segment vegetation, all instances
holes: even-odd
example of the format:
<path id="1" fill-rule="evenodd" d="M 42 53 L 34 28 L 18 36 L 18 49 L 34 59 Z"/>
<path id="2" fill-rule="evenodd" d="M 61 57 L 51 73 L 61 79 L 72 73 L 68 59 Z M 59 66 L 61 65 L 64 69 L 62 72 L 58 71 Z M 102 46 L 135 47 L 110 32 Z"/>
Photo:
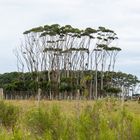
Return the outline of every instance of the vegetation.
<path id="1" fill-rule="evenodd" d="M 95 29 L 89 27 L 85 29 L 81 29 L 75 28 L 70 25 L 61 26 L 57 24 L 53 24 L 30 29 L 24 32 L 24 40 L 15 52 L 17 59 L 18 72 L 5 73 L 0 75 L 0 87 L 4 89 L 4 99 L 26 99 L 24 100 L 8 100 L 0 101 L 0 139 L 3 140 L 140 140 L 140 107 L 138 103 L 130 101 L 126 103 L 122 100 L 118 100 L 118 99 L 135 93 L 139 81 L 137 77 L 133 75 L 120 72 L 114 72 L 117 54 L 122 50 L 115 45 L 118 38 L 116 33 L 112 30 L 102 27 Z M 43 99 L 57 99 L 57 101 L 47 101 Z M 94 101 L 90 99 L 99 99 Z M 62 99 L 70 99 L 68 101 Z M 32 99 L 38 99 L 38 101 Z"/>
<path id="2" fill-rule="evenodd" d="M 35 91 L 38 95 L 42 94 L 41 90 L 44 90 L 44 86 L 46 89 L 46 84 L 49 88 L 48 93 L 49 93 L 48 98 L 50 99 L 57 98 L 62 99 L 66 96 L 72 99 L 76 97 L 79 98 L 79 94 L 83 96 L 86 95 L 90 99 L 96 99 L 102 95 L 104 90 L 104 74 L 106 73 L 113 72 L 114 70 L 117 55 L 122 49 L 116 46 L 116 42 L 118 38 L 116 33 L 112 30 L 108 29 L 104 27 L 98 27 L 98 29 L 94 29 L 88 26 L 86 29 L 81 29 L 75 28 L 70 25 L 61 26 L 58 24 L 52 24 L 33 28 L 24 32 L 24 37 L 23 41 L 20 46 L 15 52 L 18 61 L 17 66 L 19 71 L 23 72 L 28 70 L 31 74 L 32 85 L 36 85 Z M 115 85 L 111 81 L 109 84 L 115 88 Z"/>
<path id="3" fill-rule="evenodd" d="M 111 98 L 107 98 L 103 100 L 93 101 L 80 101 L 82 102 L 74 101 L 50 101 L 52 102 L 41 101 L 40 106 L 34 101 L 5 101 L 0 103 L 0 108 L 6 108 L 7 104 L 15 108 L 19 107 L 20 111 L 13 114 L 17 114 L 16 121 L 13 125 L 5 126 L 3 122 L 1 125 L 0 138 L 2 140 L 11 140 L 11 139 L 15 140 L 19 139 L 19 140 L 23 139 L 32 140 L 72 140 L 70 139 L 79 140 L 106 140 L 104 139 L 111 140 L 139 140 L 140 136 L 139 132 L 140 128 L 140 113 L 139 111 L 140 107 L 137 102 L 133 102 L 125 103 L 123 107 L 121 106 L 121 102 L 115 99 Z M 132 110 L 133 106 L 135 106 L 136 111 Z M 4 115 L 0 111 L 0 116 Z M 9 123 L 8 119 L 4 122 Z"/>
<path id="4" fill-rule="evenodd" d="M 84 71 L 84 77 L 80 79 L 80 84 L 77 85 L 77 79 L 72 77 L 67 78 L 63 77 L 60 81 L 59 84 L 57 83 L 46 81 L 39 79 L 39 85 L 42 89 L 42 93 L 41 97 L 45 99 L 49 99 L 50 94 L 50 90 L 51 91 L 55 92 L 52 95 L 52 99 L 82 99 L 87 98 L 85 99 L 90 99 L 90 88 L 91 80 L 94 84 L 96 79 L 92 78 L 94 77 L 96 72 L 94 71 Z M 11 73 L 0 74 L 0 85 L 4 90 L 4 95 L 6 99 L 24 99 L 35 98 L 38 84 L 32 79 L 32 73 L 28 73 L 11 72 Z M 101 73 L 103 72 L 98 72 L 98 97 L 114 96 L 117 97 L 121 96 L 122 91 L 123 89 L 124 96 L 129 96 L 131 92 L 132 93 L 136 92 L 136 87 L 139 83 L 139 81 L 137 77 L 133 75 L 120 72 L 110 72 L 106 71 L 108 72 L 104 72 L 104 85 L 102 91 L 100 83 L 101 79 Z M 57 90 L 57 94 L 55 94 L 56 90 L 56 85 L 58 85 L 59 89 Z M 79 75 L 80 71 L 76 72 L 74 73 L 78 75 Z M 77 89 L 79 89 L 79 94 L 77 97 Z M 41 74 L 45 72 L 40 72 L 40 76 Z M 45 73 L 48 74 L 47 70 Z M 91 76 L 92 73 L 92 77 Z"/>
<path id="5" fill-rule="evenodd" d="M 0 121 L 1 125 L 2 125 L 7 128 L 12 128 L 16 125 L 17 119 L 19 116 L 19 109 L 16 107 L 12 105 L 8 104 L 6 104 L 2 101 L 0 101 Z"/>

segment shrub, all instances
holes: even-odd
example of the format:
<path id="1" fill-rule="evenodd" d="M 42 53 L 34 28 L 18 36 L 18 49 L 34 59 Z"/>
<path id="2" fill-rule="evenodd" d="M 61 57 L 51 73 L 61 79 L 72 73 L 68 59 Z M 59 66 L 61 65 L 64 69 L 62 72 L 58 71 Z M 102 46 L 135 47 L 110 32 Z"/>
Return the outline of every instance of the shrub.
<path id="1" fill-rule="evenodd" d="M 39 107 L 40 108 L 35 108 L 27 112 L 26 117 L 26 122 L 27 126 L 31 131 L 32 132 L 35 134 L 39 134 L 39 135 L 43 134 L 46 130 L 50 128 L 51 123 L 50 121 L 50 117 L 49 113 L 45 110 L 43 108 Z"/>
<path id="2" fill-rule="evenodd" d="M 4 103 L 3 101 L 0 101 L 0 122 L 4 127 L 9 128 L 9 127 L 13 128 L 15 125 L 18 119 L 19 113 L 19 108 L 13 105 Z"/>
<path id="3" fill-rule="evenodd" d="M 26 125 L 30 131 L 36 135 L 36 137 L 44 137 L 44 138 L 49 140 L 50 139 L 57 140 L 64 136 L 65 134 L 63 133 L 65 128 L 64 124 L 65 120 L 63 116 L 61 114 L 59 108 L 60 107 L 55 105 L 49 109 L 48 107 L 48 110 L 40 106 L 39 108 L 35 108 L 27 112 L 26 119 Z"/>

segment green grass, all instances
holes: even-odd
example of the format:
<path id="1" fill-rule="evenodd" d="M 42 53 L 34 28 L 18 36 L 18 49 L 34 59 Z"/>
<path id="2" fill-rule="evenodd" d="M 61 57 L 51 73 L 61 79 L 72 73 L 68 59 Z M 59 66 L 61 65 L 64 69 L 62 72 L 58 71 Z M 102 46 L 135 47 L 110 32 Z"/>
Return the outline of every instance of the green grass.
<path id="1" fill-rule="evenodd" d="M 3 114 L 7 111 L 0 111 L 0 120 L 1 124 L 0 131 L 0 140 L 140 140 L 140 106 L 137 102 L 131 101 L 125 102 L 123 107 L 120 100 L 119 102 L 115 99 L 102 99 L 104 100 L 92 101 L 48 101 L 41 101 L 38 105 L 38 102 L 33 100 L 23 101 L 0 101 L 0 108 L 4 110 L 12 110 L 10 114 L 13 117 L 5 119 L 6 126 L 2 122 L 3 116 L 8 114 Z"/>

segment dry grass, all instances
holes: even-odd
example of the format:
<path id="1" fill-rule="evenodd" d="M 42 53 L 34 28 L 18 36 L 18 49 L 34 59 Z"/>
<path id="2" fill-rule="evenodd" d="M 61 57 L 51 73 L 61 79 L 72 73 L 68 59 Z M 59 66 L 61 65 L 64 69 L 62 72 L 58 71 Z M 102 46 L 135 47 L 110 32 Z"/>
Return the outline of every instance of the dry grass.
<path id="1" fill-rule="evenodd" d="M 135 114 L 140 116 L 140 103 L 139 105 L 137 101 L 127 101 L 129 102 L 125 102 L 125 107 L 131 112 Z"/>
<path id="2" fill-rule="evenodd" d="M 26 139 L 31 140 L 40 139 L 44 140 L 45 139 L 51 140 L 53 139 L 72 140 L 70 139 L 77 140 L 83 140 L 88 139 L 97 140 L 95 139 L 103 140 L 107 139 L 108 140 L 113 140 L 117 139 L 124 140 L 139 140 L 140 136 L 139 132 L 140 128 L 140 104 L 136 101 L 130 101 L 124 102 L 124 106 L 122 106 L 122 102 L 112 98 L 103 99 L 96 101 L 92 101 L 82 100 L 78 101 L 74 100 L 70 101 L 66 100 L 60 100 L 62 101 L 55 100 L 51 101 L 43 100 L 39 103 L 35 100 L 8 100 L 4 101 L 4 107 L 8 110 L 6 107 L 8 107 L 7 104 L 18 106 L 20 110 L 18 118 L 14 128 L 7 136 L 9 129 L 5 128 L 6 127 L 1 128 L 0 136 L 0 140 L 11 140 L 11 137 L 16 140 L 21 139 Z M 3 113 L 2 111 L 0 115 L 4 116 Z"/>
<path id="3" fill-rule="evenodd" d="M 60 107 L 63 112 L 63 113 L 68 114 L 69 114 L 69 115 L 74 113 L 78 111 L 79 112 L 80 112 L 88 105 L 92 105 L 96 102 L 92 101 L 88 101 L 84 100 L 78 101 L 75 100 L 69 101 L 64 100 L 60 101 L 55 100 L 51 101 L 47 100 L 42 100 L 40 103 L 41 106 L 48 108 L 54 105 L 56 105 Z M 8 100 L 5 102 L 21 107 L 22 109 L 27 111 L 30 108 L 38 107 L 38 101 L 32 100 Z M 128 101 L 124 103 L 125 108 L 132 113 L 134 113 L 136 115 L 140 116 L 140 103 L 139 105 L 137 101 Z M 117 101 L 115 107 L 116 105 L 116 109 L 120 109 L 121 107 L 121 102 L 119 101 Z M 111 106 L 110 102 L 108 106 L 110 107 L 111 110 Z"/>

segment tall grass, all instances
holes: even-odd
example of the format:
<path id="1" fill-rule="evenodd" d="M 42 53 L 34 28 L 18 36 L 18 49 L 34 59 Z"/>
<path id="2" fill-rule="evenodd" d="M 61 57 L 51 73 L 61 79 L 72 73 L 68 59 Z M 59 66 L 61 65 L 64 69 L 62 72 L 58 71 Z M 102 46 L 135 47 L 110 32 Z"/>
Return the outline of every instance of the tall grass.
<path id="1" fill-rule="evenodd" d="M 121 106 L 119 102 L 114 99 L 105 99 L 107 100 L 102 100 L 94 102 L 89 104 L 86 102 L 81 111 L 80 107 L 78 102 L 77 105 L 79 108 L 75 109 L 72 114 L 66 114 L 63 110 L 61 106 L 55 104 L 50 106 L 45 106 L 42 102 L 39 107 L 37 106 L 30 108 L 24 109 L 24 111 L 20 109 L 20 115 L 15 115 L 16 121 L 11 121 L 15 123 L 12 126 L 8 118 L 6 124 L 10 124 L 8 127 L 12 127 L 12 130 L 7 129 L 7 125 L 5 127 L 5 123 L 1 123 L 0 136 L 0 140 L 58 140 L 140 140 L 140 118 L 135 114 L 127 110 L 125 106 Z M 10 106 L 16 110 L 18 110 L 16 106 L 5 104 L 3 101 L 0 105 L 0 108 L 6 109 Z M 18 112 L 11 111 L 15 114 L 19 114 Z M 2 116 L 2 112 L 0 112 L 0 116 Z"/>
<path id="2" fill-rule="evenodd" d="M 5 101 L 0 101 L 0 124 L 8 129 L 13 128 L 15 125 L 18 119 L 19 115 L 19 108 L 10 104 L 7 104 L 3 102 Z"/>

